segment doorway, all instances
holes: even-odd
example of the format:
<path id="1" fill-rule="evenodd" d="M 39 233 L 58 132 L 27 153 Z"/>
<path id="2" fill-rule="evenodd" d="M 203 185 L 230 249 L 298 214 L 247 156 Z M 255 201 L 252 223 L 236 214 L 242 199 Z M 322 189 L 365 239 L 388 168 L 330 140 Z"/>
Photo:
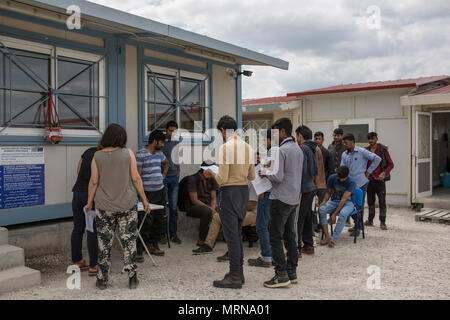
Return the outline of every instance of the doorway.
<path id="1" fill-rule="evenodd" d="M 433 197 L 437 200 L 441 199 L 444 200 L 446 199 L 450 200 L 450 188 L 446 188 L 444 187 L 442 178 L 445 173 L 450 172 L 450 144 L 449 140 L 450 130 L 450 111 L 442 112 L 437 111 L 432 113 L 432 183 Z"/>

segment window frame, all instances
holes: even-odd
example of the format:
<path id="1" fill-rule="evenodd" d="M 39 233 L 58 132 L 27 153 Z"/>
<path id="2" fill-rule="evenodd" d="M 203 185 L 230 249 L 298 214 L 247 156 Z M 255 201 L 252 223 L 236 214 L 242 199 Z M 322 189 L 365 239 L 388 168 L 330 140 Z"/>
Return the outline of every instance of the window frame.
<path id="1" fill-rule="evenodd" d="M 49 84 L 52 88 L 56 88 L 58 74 L 57 67 L 58 56 L 62 56 L 92 62 L 96 62 L 100 60 L 99 65 L 99 101 L 98 105 L 99 109 L 99 128 L 75 129 L 68 129 L 62 128 L 62 134 L 66 137 L 101 137 L 102 133 L 105 129 L 106 125 L 106 100 L 109 98 L 105 95 L 107 91 L 107 84 L 106 65 L 104 56 L 92 53 L 60 47 L 56 45 L 49 45 L 38 42 L 25 40 L 8 36 L 0 35 L 0 41 L 9 48 L 14 49 L 27 51 L 35 53 L 48 54 L 50 57 L 50 82 Z M 42 136 L 45 134 L 45 128 L 8 127 L 6 129 L 0 126 L 0 136 L 31 136 L 29 137 Z M 53 100 L 58 111 L 58 100 L 54 93 Z"/>
<path id="2" fill-rule="evenodd" d="M 179 125 L 181 129 L 185 129 L 180 126 L 181 114 L 181 108 L 184 107 L 179 105 L 180 97 L 180 82 L 182 78 L 194 80 L 204 81 L 204 104 L 200 107 L 205 109 L 205 129 L 207 130 L 211 128 L 211 115 L 212 113 L 210 101 L 210 74 L 204 73 L 206 74 L 192 72 L 179 69 L 175 69 L 144 63 L 143 67 L 144 79 L 144 119 L 144 133 L 147 138 L 151 132 L 148 128 L 148 104 L 150 103 L 148 91 L 149 91 L 149 85 L 148 76 L 150 72 L 149 69 L 154 73 L 175 77 L 175 89 L 176 99 L 175 103 L 176 107 L 175 116 L 175 120 Z M 204 134 L 203 129 L 200 134 Z"/>

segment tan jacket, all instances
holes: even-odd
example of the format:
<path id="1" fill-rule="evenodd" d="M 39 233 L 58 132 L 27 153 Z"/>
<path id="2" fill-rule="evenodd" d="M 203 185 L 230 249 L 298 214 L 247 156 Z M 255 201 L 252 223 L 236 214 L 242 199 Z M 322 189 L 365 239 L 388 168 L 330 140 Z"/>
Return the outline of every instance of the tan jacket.
<path id="1" fill-rule="evenodd" d="M 314 178 L 314 182 L 316 187 L 316 189 L 326 189 L 326 183 L 327 183 L 326 179 L 326 175 L 324 167 L 324 161 L 322 153 L 320 148 L 316 146 L 316 154 L 318 161 L 318 175 Z"/>
<path id="2" fill-rule="evenodd" d="M 237 135 L 234 135 L 227 138 L 227 142 L 221 145 L 219 152 L 219 172 L 215 177 L 216 181 L 221 187 L 226 186 L 235 186 L 248 185 L 248 182 L 255 179 L 255 170 L 253 149 Z"/>

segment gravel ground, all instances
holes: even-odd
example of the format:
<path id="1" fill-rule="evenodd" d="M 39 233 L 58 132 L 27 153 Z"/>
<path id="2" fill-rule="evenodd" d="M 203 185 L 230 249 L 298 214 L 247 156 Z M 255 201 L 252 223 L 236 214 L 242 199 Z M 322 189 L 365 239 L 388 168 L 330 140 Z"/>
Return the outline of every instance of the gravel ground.
<path id="1" fill-rule="evenodd" d="M 88 277 L 83 271 L 80 290 L 70 290 L 65 286 L 68 275 L 65 270 L 70 263 L 70 255 L 55 255 L 27 260 L 27 265 L 42 271 L 42 286 L 0 295 L 0 299 L 181 299 L 278 299 L 287 300 L 312 299 L 450 299 L 450 225 L 446 225 L 414 221 L 414 212 L 406 208 L 390 208 L 388 214 L 388 231 L 380 230 L 378 222 L 375 227 L 368 227 L 366 239 L 359 238 L 356 245 L 345 228 L 335 248 L 317 247 L 315 256 L 303 255 L 298 268 L 299 283 L 286 288 L 274 289 L 264 288 L 262 284 L 273 276 L 273 269 L 244 266 L 246 283 L 241 290 L 225 289 L 217 289 L 212 286 L 212 280 L 221 279 L 228 270 L 228 264 L 216 262 L 216 257 L 226 252 L 226 243 L 218 242 L 213 254 L 193 256 L 190 251 L 195 248 L 196 234 L 195 230 L 179 235 L 184 244 L 179 245 L 173 244 L 170 249 L 165 245 L 159 246 L 166 251 L 166 257 L 154 257 L 158 265 L 154 267 L 148 256 L 144 263 L 139 265 L 140 287 L 136 290 L 128 290 L 127 276 L 121 273 L 121 254 L 119 249 L 114 249 L 110 286 L 107 290 L 102 291 L 95 289 L 95 278 Z M 379 266 L 381 274 L 381 289 L 368 290 L 367 285 L 368 274 L 367 268 L 372 265 Z M 244 247 L 245 265 L 247 258 L 259 256 L 259 248 L 257 244 L 251 249 L 245 242 Z"/>

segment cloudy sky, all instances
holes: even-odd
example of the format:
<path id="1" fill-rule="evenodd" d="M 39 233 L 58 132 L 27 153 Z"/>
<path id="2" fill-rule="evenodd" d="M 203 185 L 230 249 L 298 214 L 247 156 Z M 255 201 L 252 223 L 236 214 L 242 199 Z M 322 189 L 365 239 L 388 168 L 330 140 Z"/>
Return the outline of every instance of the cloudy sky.
<path id="1" fill-rule="evenodd" d="M 318 0 L 314 1 L 294 0 L 106 0 L 90 0 L 95 2 L 224 41 L 288 61 L 290 66 L 288 71 L 267 67 L 247 66 L 243 69 L 254 71 L 252 78 L 243 77 L 243 98 L 254 98 L 283 95 L 289 93 L 339 84 L 450 74 L 450 2 L 446 0 L 399 0 L 395 1 L 379 0 Z M 379 21 L 373 6 L 379 9 L 380 17 Z"/>

